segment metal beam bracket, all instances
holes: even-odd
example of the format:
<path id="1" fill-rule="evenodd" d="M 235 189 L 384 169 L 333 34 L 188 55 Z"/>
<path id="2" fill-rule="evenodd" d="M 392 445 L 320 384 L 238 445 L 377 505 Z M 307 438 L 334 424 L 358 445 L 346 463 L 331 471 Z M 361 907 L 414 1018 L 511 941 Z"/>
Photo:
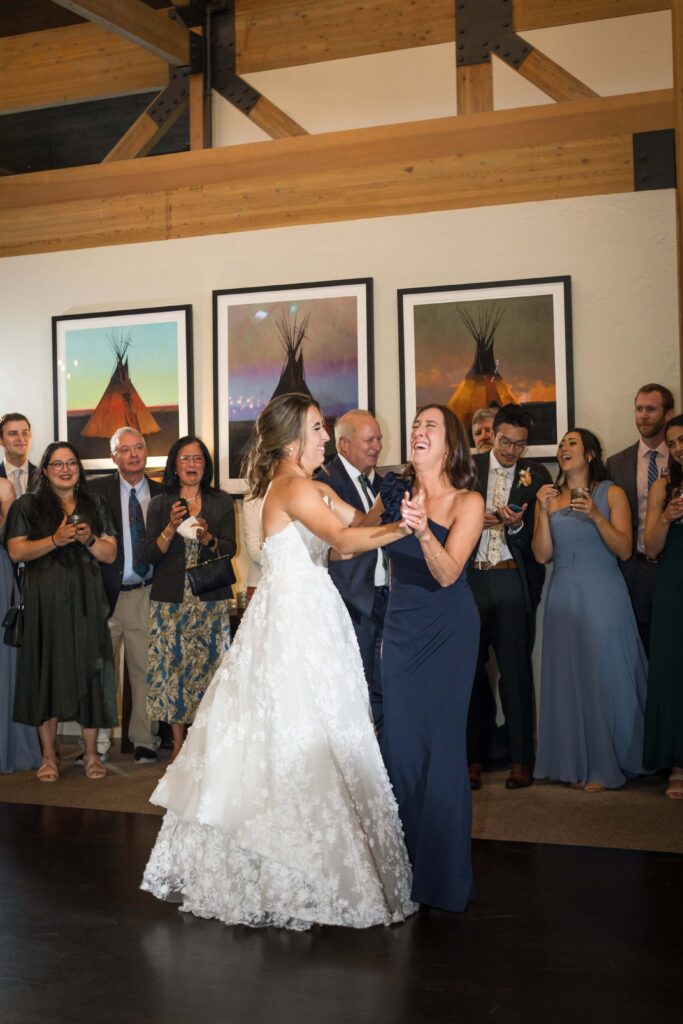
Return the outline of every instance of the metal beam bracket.
<path id="1" fill-rule="evenodd" d="M 236 67 L 235 0 L 220 5 L 222 9 L 214 12 L 211 16 L 210 68 L 211 86 L 245 115 L 249 113 L 261 97 L 259 92 L 237 75 Z"/>
<path id="2" fill-rule="evenodd" d="M 675 148 L 675 129 L 665 129 L 650 132 L 634 133 L 633 139 L 634 191 L 675 188 L 677 182 Z"/>
<path id="3" fill-rule="evenodd" d="M 490 62 L 492 52 L 515 69 L 519 68 L 534 48 L 514 32 L 512 25 L 513 15 L 513 0 L 455 0 L 456 63 L 458 67 Z"/>
<path id="4" fill-rule="evenodd" d="M 189 93 L 188 79 L 189 69 L 183 69 L 171 68 L 169 74 L 169 83 L 149 106 L 146 111 L 147 115 L 159 126 L 165 123 L 173 111 L 181 104 L 187 101 Z"/>

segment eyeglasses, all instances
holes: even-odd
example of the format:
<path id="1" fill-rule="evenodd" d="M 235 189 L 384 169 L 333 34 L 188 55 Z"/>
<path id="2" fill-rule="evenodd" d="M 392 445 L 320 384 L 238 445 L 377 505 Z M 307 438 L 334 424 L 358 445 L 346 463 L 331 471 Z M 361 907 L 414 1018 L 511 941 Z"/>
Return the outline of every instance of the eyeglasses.
<path id="1" fill-rule="evenodd" d="M 514 441 L 498 432 L 495 436 L 496 437 L 501 448 L 505 450 L 511 450 L 513 449 L 518 452 L 522 452 L 527 446 L 527 441 Z"/>
<path id="2" fill-rule="evenodd" d="M 140 443 L 132 446 L 125 446 L 117 448 L 112 454 L 118 454 L 126 456 L 132 453 L 141 454 L 145 452 L 146 448 L 144 444 Z"/>
<path id="3" fill-rule="evenodd" d="M 52 468 L 56 471 L 60 471 L 66 467 L 71 470 L 78 467 L 78 462 L 74 459 L 70 459 L 65 462 L 60 460 L 53 461 L 47 464 L 51 468 Z"/>
<path id="4" fill-rule="evenodd" d="M 206 461 L 203 455 L 178 455 L 178 461 L 183 464 L 196 463 L 202 463 Z"/>

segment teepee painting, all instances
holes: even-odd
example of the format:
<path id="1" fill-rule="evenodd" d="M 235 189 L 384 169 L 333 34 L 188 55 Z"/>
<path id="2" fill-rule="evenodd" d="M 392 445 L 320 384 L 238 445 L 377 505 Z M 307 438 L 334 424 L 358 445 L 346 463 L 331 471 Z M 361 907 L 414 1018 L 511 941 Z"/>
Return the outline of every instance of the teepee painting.
<path id="1" fill-rule="evenodd" d="M 120 427 L 129 427 L 143 434 L 148 450 L 148 467 L 152 470 L 164 467 L 167 452 L 175 440 L 192 429 L 191 306 L 53 317 L 54 380 L 55 384 L 55 437 L 67 440 L 76 447 L 87 471 L 114 469 L 110 453 L 110 439 Z"/>
<path id="2" fill-rule="evenodd" d="M 115 361 L 115 367 L 106 389 L 96 408 L 81 432 L 82 436 L 87 437 L 111 438 L 114 432 L 122 426 L 134 428 L 144 435 L 160 432 L 161 428 L 133 385 L 130 374 L 128 353 L 132 343 L 132 330 L 113 329 L 109 334 L 110 345 Z"/>
<path id="3" fill-rule="evenodd" d="M 527 453 L 540 458 L 554 456 L 558 439 L 573 419 L 573 384 L 571 372 L 571 290 L 568 276 L 525 281 L 401 290 L 399 294 L 399 326 L 401 353 L 402 407 L 402 457 L 407 457 L 410 426 L 418 408 L 433 403 L 448 406 L 470 431 L 473 414 L 480 408 L 499 408 L 508 404 L 518 404 L 530 412 L 534 424 Z"/>
<path id="4" fill-rule="evenodd" d="M 241 478 L 241 464 L 253 440 L 256 417 L 273 397 L 291 393 L 311 395 L 321 405 L 330 434 L 337 417 L 355 407 L 368 407 L 372 402 L 372 283 L 370 279 L 352 280 L 214 292 L 215 445 L 221 485 L 233 493 L 243 493 L 245 485 Z"/>

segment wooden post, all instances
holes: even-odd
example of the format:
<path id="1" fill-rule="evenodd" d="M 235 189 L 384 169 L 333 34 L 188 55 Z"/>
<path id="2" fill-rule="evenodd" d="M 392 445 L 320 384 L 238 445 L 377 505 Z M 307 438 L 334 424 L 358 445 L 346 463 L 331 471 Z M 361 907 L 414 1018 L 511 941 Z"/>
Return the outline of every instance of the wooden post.
<path id="1" fill-rule="evenodd" d="M 678 288 L 679 338 L 679 379 L 681 400 L 683 401 L 683 226 L 683 0 L 671 0 L 673 45 L 674 103 L 675 146 L 677 179 L 676 198 L 677 224 Z"/>
<path id="2" fill-rule="evenodd" d="M 459 115 L 493 111 L 493 79 L 492 64 L 490 60 L 485 63 L 461 66 L 456 69 L 457 110 Z"/>

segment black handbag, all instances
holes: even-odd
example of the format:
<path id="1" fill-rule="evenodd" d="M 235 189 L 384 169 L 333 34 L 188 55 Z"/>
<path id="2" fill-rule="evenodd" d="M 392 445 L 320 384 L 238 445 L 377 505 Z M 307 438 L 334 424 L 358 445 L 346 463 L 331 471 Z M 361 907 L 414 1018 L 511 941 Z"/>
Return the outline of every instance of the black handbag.
<path id="1" fill-rule="evenodd" d="M 199 597 L 211 592 L 231 587 L 236 581 L 236 577 L 232 567 L 231 556 L 226 555 L 214 558 L 190 567 L 186 571 L 190 587 L 194 596 Z"/>
<path id="2" fill-rule="evenodd" d="M 13 603 L 8 609 L 0 625 L 4 631 L 3 640 L 6 645 L 14 647 L 21 647 L 23 639 L 24 619 L 23 578 L 22 574 L 22 584 L 20 589 L 15 578 L 13 590 Z"/>

